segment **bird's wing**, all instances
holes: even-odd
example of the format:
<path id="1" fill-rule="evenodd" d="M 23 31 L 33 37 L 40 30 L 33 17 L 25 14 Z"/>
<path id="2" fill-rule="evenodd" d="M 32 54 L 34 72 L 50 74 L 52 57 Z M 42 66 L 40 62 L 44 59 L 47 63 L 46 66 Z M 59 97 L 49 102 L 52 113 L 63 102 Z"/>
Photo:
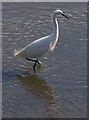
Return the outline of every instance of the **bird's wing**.
<path id="1" fill-rule="evenodd" d="M 33 42 L 29 45 L 28 50 L 28 57 L 38 58 L 42 56 L 49 51 L 50 45 L 50 39 L 49 41 L 50 37 L 49 36 L 45 36 L 47 37 L 44 37 Z"/>
<path id="2" fill-rule="evenodd" d="M 29 44 L 25 47 L 19 51 L 16 51 L 14 55 L 16 56 L 23 57 L 36 58 L 37 58 L 44 55 L 47 51 L 48 53 L 48 50 L 50 46 L 50 37 L 48 36 L 44 37 L 41 38 L 36 40 Z"/>

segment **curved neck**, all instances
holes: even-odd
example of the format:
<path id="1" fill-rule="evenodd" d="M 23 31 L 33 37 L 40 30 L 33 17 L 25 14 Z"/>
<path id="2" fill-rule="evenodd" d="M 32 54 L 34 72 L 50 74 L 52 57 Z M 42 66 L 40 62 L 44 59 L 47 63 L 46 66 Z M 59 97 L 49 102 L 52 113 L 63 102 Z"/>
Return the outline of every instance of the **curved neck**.
<path id="1" fill-rule="evenodd" d="M 58 23 L 57 18 L 53 18 L 52 21 L 53 19 L 53 34 L 57 34 L 55 35 L 59 36 L 59 27 Z"/>

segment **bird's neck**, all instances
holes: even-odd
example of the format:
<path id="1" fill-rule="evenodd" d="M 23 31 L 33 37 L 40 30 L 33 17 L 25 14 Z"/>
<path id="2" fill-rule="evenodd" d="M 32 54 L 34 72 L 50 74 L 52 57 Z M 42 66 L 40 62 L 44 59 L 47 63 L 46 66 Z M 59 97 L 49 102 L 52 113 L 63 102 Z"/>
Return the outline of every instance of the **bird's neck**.
<path id="1" fill-rule="evenodd" d="M 55 34 L 58 39 L 59 36 L 59 25 L 56 17 L 54 20 L 53 18 L 53 34 Z"/>

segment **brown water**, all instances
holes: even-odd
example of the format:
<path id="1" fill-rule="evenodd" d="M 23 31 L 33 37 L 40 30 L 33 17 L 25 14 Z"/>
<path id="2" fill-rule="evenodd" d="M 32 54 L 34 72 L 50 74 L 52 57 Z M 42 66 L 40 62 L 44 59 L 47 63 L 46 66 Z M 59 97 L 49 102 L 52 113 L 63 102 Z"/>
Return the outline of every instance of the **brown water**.
<path id="1" fill-rule="evenodd" d="M 3 3 L 2 8 L 3 8 L 2 15 L 3 20 L 2 25 L 3 25 L 2 32 L 3 32 L 2 39 L 3 46 L 2 47 L 2 53 L 3 67 L 2 71 L 3 95 L 3 102 L 2 109 L 4 118 L 46 118 L 50 117 L 59 118 L 83 118 L 87 116 L 87 58 L 87 53 L 86 55 L 87 47 L 87 16 L 86 10 L 87 6 L 86 3 Z M 60 22 L 60 39 L 53 53 L 41 59 L 43 66 L 41 69 L 37 70 L 36 74 L 33 73 L 32 68 L 32 63 L 21 58 L 15 58 L 13 55 L 14 49 L 20 49 L 22 48 L 31 42 L 36 39 L 47 35 L 52 32 L 52 24 L 50 19 L 50 15 L 54 10 L 59 8 L 63 10 L 70 18 L 70 20 L 65 19 L 61 15 L 57 18 Z"/>

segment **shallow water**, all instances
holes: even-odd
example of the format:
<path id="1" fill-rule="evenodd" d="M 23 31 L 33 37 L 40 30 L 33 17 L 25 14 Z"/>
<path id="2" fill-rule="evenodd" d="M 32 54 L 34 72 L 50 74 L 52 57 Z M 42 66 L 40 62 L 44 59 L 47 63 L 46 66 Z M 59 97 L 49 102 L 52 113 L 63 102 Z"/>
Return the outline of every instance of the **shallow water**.
<path id="1" fill-rule="evenodd" d="M 2 55 L 3 67 L 2 71 L 3 97 L 3 103 L 2 107 L 3 117 L 10 118 L 45 118 L 49 117 L 60 118 L 83 118 L 87 117 L 87 53 L 86 55 L 87 47 L 87 13 L 86 9 L 87 7 L 86 3 L 3 3 L 3 10 L 2 33 L 3 31 L 2 40 Z M 33 73 L 32 68 L 32 63 L 24 59 L 18 58 L 13 57 L 14 49 L 20 49 L 22 48 L 31 42 L 36 39 L 47 35 L 52 32 L 52 24 L 50 19 L 50 15 L 54 10 L 60 8 L 70 17 L 70 21 L 61 16 L 57 18 L 60 22 L 60 39 L 53 53 L 48 55 L 41 59 L 43 66 L 41 69 L 37 70 L 36 74 Z"/>

